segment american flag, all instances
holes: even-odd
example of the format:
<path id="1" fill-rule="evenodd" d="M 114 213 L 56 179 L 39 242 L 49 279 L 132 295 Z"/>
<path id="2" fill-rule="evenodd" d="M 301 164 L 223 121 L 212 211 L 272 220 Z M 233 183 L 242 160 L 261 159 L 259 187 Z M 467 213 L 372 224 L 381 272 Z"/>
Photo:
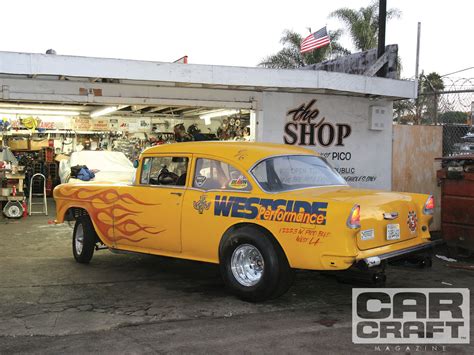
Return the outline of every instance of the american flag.
<path id="1" fill-rule="evenodd" d="M 330 43 L 330 39 L 327 32 L 326 26 L 311 34 L 302 41 L 301 46 L 300 52 L 305 53 L 324 46 Z"/>

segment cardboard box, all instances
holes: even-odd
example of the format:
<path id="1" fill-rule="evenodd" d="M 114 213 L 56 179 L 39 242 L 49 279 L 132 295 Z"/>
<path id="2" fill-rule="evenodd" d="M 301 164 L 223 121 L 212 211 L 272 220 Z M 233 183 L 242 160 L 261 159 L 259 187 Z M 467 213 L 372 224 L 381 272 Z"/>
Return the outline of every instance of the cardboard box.
<path id="1" fill-rule="evenodd" d="M 12 189 L 10 188 L 0 188 L 0 196 L 5 196 L 3 197 L 9 196 L 11 195 Z"/>
<path id="2" fill-rule="evenodd" d="M 49 147 L 48 139 L 39 140 L 35 140 L 31 139 L 30 142 L 30 150 L 41 150 L 42 148 Z"/>
<path id="3" fill-rule="evenodd" d="M 21 139 L 15 138 L 8 140 L 8 146 L 9 146 L 11 150 L 28 150 L 29 148 L 29 140 L 24 138 L 19 138 Z"/>

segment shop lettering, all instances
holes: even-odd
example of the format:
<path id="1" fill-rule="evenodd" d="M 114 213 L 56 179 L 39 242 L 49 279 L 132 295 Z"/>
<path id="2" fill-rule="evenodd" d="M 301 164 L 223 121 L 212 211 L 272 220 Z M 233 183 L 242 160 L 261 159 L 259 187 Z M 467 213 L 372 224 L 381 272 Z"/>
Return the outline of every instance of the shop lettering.
<path id="1" fill-rule="evenodd" d="M 333 124 L 325 121 L 325 116 L 318 120 L 320 112 L 314 105 L 317 99 L 313 99 L 308 104 L 302 104 L 298 107 L 287 112 L 287 116 L 291 116 L 291 121 L 286 124 L 284 130 L 284 140 L 285 144 L 294 145 L 303 145 L 328 147 L 335 143 L 335 146 L 344 146 L 344 139 L 350 136 L 352 129 L 350 125 L 346 124 Z"/>
<path id="2" fill-rule="evenodd" d="M 293 200 L 275 199 L 262 199 L 253 197 L 249 198 L 230 196 L 224 196 L 216 195 L 214 206 L 214 215 L 218 216 L 262 220 L 269 221 L 324 225 L 326 224 L 326 216 L 328 203 L 324 202 L 312 202 Z"/>
<path id="3" fill-rule="evenodd" d="M 373 182 L 377 180 L 377 177 L 375 176 L 343 176 L 344 179 L 348 182 Z"/>
<path id="4" fill-rule="evenodd" d="M 316 99 L 312 99 L 307 105 L 303 104 L 302 104 L 297 108 L 288 111 L 287 116 L 292 114 L 292 120 L 295 122 L 306 122 L 310 124 L 313 119 L 316 119 L 320 112 L 316 107 L 313 111 L 312 108 L 313 105 L 316 101 Z"/>
<path id="5" fill-rule="evenodd" d="M 351 160 L 351 152 L 333 152 L 331 155 L 331 159 L 334 160 Z"/>
<path id="6" fill-rule="evenodd" d="M 335 169 L 338 173 L 342 175 L 343 174 L 355 174 L 355 168 L 351 167 L 342 167 L 340 168 L 335 168 Z"/>

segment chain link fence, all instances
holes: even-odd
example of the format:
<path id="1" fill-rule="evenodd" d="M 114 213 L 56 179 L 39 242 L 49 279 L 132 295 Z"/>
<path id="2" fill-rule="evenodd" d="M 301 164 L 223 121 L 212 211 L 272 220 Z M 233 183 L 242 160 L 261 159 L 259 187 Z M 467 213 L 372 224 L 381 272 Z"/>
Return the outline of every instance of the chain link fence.
<path id="1" fill-rule="evenodd" d="M 447 156 L 462 153 L 470 150 L 472 145 L 474 148 L 474 143 L 472 144 L 465 138 L 467 134 L 470 129 L 470 125 L 443 125 L 443 156 Z"/>
<path id="2" fill-rule="evenodd" d="M 394 122 L 401 124 L 428 125 L 443 125 L 443 156 L 468 152 L 474 154 L 474 128 L 468 133 L 471 129 L 471 125 L 474 125 L 474 78 L 465 78 L 444 76 L 438 78 L 441 82 L 439 88 L 435 90 L 426 90 L 420 83 L 418 99 L 412 100 L 403 100 L 394 103 Z"/>

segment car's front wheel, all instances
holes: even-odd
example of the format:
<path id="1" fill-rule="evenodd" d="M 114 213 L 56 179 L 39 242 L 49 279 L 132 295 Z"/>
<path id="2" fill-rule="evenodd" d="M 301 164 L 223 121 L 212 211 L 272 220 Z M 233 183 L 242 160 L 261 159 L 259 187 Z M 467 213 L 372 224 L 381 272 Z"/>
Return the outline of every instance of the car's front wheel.
<path id="1" fill-rule="evenodd" d="M 294 272 L 290 267 L 283 251 L 276 241 L 265 233 L 258 229 L 250 227 L 243 227 L 225 236 L 221 244 L 220 251 L 220 266 L 222 276 L 227 287 L 236 295 L 240 298 L 247 301 L 256 302 L 278 297 L 286 292 L 294 281 Z"/>
<path id="2" fill-rule="evenodd" d="M 77 219 L 75 224 L 73 233 L 72 244 L 73 254 L 76 261 L 80 263 L 89 263 L 92 258 L 94 252 L 96 239 L 96 233 L 92 223 L 89 216 L 82 216 Z"/>

